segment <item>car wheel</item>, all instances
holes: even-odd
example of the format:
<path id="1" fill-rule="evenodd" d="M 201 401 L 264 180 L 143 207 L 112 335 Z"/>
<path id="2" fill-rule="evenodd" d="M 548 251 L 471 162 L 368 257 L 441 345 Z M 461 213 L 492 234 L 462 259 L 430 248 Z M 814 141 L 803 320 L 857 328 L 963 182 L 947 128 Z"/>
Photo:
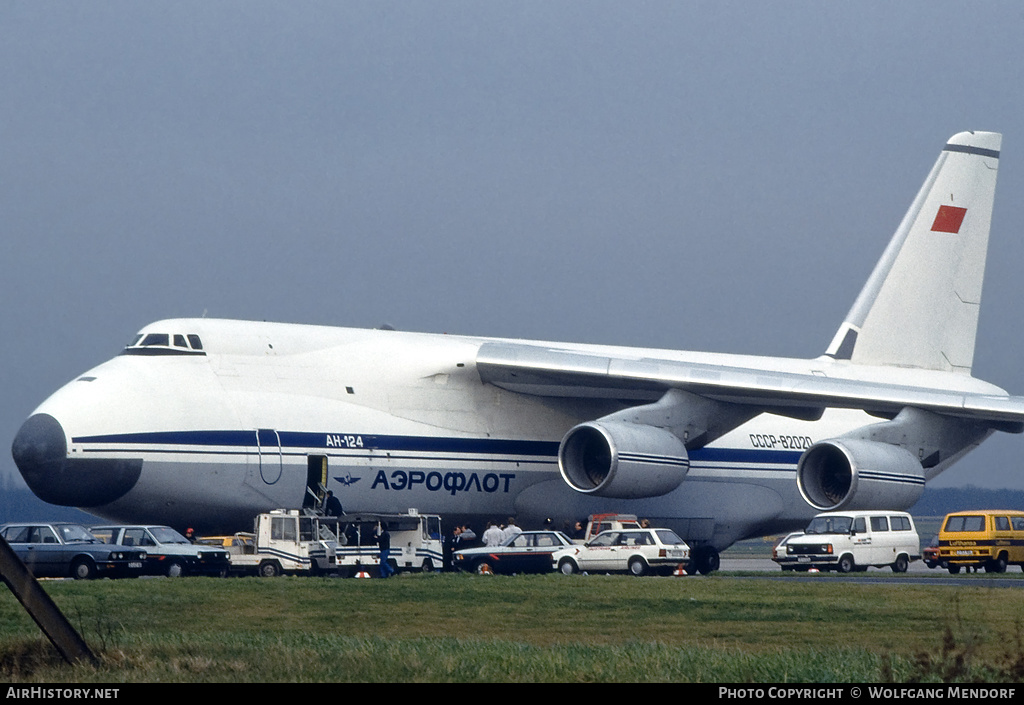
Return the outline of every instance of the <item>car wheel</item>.
<path id="1" fill-rule="evenodd" d="M 96 573 L 95 565 L 93 561 L 86 557 L 76 558 L 71 567 L 71 576 L 77 580 L 91 579 L 95 577 Z"/>
<path id="2" fill-rule="evenodd" d="M 646 574 L 649 568 L 643 558 L 639 557 L 633 557 L 628 564 L 628 569 L 630 574 L 638 577 Z"/>
<path id="3" fill-rule="evenodd" d="M 174 578 L 183 576 L 185 571 L 182 563 L 175 560 L 170 563 L 167 567 L 166 572 L 167 577 Z"/>
<path id="4" fill-rule="evenodd" d="M 577 564 L 572 559 L 564 558 L 559 562 L 559 571 L 565 575 L 571 575 L 579 571 Z"/>
<path id="5" fill-rule="evenodd" d="M 261 562 L 258 569 L 258 575 L 261 577 L 277 577 L 282 573 L 279 564 L 275 561 L 268 561 Z"/>
<path id="6" fill-rule="evenodd" d="M 891 566 L 893 573 L 904 573 L 907 571 L 909 563 L 908 559 L 906 555 L 901 554 L 897 557 L 895 562 Z"/>
<path id="7" fill-rule="evenodd" d="M 960 565 L 948 565 L 947 569 L 949 573 L 955 575 L 960 573 L 961 567 Z"/>
<path id="8" fill-rule="evenodd" d="M 473 567 L 473 573 L 480 575 L 492 575 L 494 571 L 489 561 L 485 560 L 480 560 L 475 563 Z"/>
<path id="9" fill-rule="evenodd" d="M 434 572 L 434 566 L 432 560 L 429 558 L 425 558 L 421 566 L 421 571 L 424 573 L 430 573 Z"/>
<path id="10" fill-rule="evenodd" d="M 849 554 L 844 554 L 840 559 L 837 565 L 838 571 L 842 573 L 850 573 L 854 571 L 856 567 L 853 557 Z"/>

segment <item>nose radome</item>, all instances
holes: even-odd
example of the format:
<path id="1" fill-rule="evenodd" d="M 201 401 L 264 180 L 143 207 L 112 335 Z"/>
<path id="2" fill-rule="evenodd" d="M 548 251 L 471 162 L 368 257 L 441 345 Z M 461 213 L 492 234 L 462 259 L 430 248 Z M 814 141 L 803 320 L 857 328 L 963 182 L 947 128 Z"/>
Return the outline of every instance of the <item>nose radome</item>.
<path id="1" fill-rule="evenodd" d="M 18 432 L 12 445 L 12 455 L 19 470 L 30 487 L 39 494 L 35 487 L 51 476 L 59 473 L 67 454 L 67 445 L 65 433 L 60 423 L 53 417 L 48 414 L 36 414 L 27 419 Z"/>
<path id="2" fill-rule="evenodd" d="M 18 432 L 12 445 L 12 456 L 27 485 L 43 501 L 53 504 L 81 507 L 99 506 L 111 502 L 127 493 L 136 483 L 141 473 L 142 459 L 68 458 L 66 433 L 60 422 L 50 414 L 35 414 L 26 420 Z"/>

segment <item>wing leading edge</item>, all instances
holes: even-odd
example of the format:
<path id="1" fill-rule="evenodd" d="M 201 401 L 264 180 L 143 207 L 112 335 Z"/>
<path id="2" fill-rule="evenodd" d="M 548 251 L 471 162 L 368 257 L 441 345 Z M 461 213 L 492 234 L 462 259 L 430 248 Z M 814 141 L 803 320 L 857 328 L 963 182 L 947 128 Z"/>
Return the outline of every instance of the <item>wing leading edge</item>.
<path id="1" fill-rule="evenodd" d="M 860 409 L 876 415 L 892 417 L 907 407 L 923 409 L 954 418 L 981 423 L 997 430 L 1018 433 L 1024 431 L 1024 397 L 996 393 L 996 388 L 987 386 L 992 392 L 924 385 L 920 386 L 836 376 L 819 370 L 800 372 L 704 362 L 613 355 L 506 342 L 486 342 L 477 353 L 477 368 L 483 382 L 514 392 L 538 396 L 611 399 L 642 402 L 654 401 L 673 388 L 686 391 L 716 402 L 753 407 L 761 411 L 808 417 L 827 408 Z"/>

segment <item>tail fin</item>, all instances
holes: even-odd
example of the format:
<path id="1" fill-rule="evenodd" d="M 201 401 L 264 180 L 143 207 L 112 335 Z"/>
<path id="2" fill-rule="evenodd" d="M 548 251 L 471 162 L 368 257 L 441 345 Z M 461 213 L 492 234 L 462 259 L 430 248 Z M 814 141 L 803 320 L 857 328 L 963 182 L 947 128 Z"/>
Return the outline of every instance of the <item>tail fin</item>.
<path id="1" fill-rule="evenodd" d="M 825 354 L 854 363 L 971 372 L 1001 141 L 1001 134 L 986 132 L 962 132 L 950 138 L 866 284 Z"/>

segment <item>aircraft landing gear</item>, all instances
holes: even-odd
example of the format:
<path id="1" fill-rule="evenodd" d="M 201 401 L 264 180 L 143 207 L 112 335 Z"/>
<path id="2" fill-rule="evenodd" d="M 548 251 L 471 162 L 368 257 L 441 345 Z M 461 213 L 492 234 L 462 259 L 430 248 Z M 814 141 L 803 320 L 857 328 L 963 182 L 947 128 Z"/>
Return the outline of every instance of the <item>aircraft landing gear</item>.
<path id="1" fill-rule="evenodd" d="M 720 557 L 718 552 L 714 547 L 708 546 L 703 546 L 692 549 L 691 554 L 691 564 L 692 568 L 691 573 L 695 571 L 703 575 L 706 575 L 719 569 L 720 565 Z"/>

